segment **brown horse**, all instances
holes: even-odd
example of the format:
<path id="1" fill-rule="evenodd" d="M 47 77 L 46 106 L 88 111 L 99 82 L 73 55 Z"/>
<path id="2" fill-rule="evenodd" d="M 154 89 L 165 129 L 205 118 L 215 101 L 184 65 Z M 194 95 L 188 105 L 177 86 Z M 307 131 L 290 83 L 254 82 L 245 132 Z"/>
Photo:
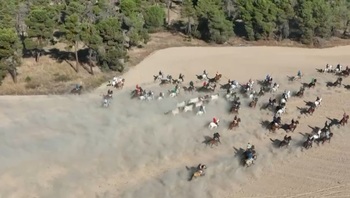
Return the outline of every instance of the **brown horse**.
<path id="1" fill-rule="evenodd" d="M 232 114 L 238 114 L 239 110 L 239 106 L 237 105 L 235 105 L 231 107 L 230 112 Z"/>
<path id="2" fill-rule="evenodd" d="M 77 95 L 81 95 L 81 94 L 83 87 L 82 85 L 78 85 L 80 86 L 76 88 L 74 88 L 69 92 L 72 94 Z"/>
<path id="3" fill-rule="evenodd" d="M 258 98 L 254 98 L 253 101 L 252 100 L 249 104 L 249 107 L 254 108 L 255 108 L 257 104 Z"/>
<path id="4" fill-rule="evenodd" d="M 269 125 L 269 131 L 275 132 L 277 130 L 281 128 L 281 125 L 275 122 L 271 122 Z"/>
<path id="5" fill-rule="evenodd" d="M 342 118 L 339 123 L 341 126 L 345 126 L 343 125 L 347 124 L 349 117 L 349 115 L 344 114 L 343 118 Z"/>
<path id="6" fill-rule="evenodd" d="M 314 115 L 313 114 L 315 110 L 315 107 L 313 106 L 312 106 L 308 108 L 305 113 L 310 115 Z"/>
<path id="7" fill-rule="evenodd" d="M 208 140 L 207 143 L 210 147 L 214 147 L 212 146 L 214 145 L 218 146 L 219 143 L 221 143 L 219 138 L 212 138 Z"/>
<path id="8" fill-rule="evenodd" d="M 239 117 L 238 119 L 236 115 L 234 119 L 230 124 L 229 126 L 229 130 L 232 130 L 234 128 L 239 127 L 239 122 L 240 124 L 241 120 Z"/>
<path id="9" fill-rule="evenodd" d="M 194 179 L 205 175 L 205 174 L 203 170 L 198 170 L 196 171 L 192 174 L 192 175 L 189 180 L 190 181 Z"/>
<path id="10" fill-rule="evenodd" d="M 309 139 L 307 140 L 303 143 L 303 147 L 306 149 L 312 148 L 312 143 L 313 141 Z"/>
<path id="11" fill-rule="evenodd" d="M 302 90 L 299 90 L 296 94 L 297 97 L 303 97 L 304 93 L 304 89 L 300 89 Z"/>
<path id="12" fill-rule="evenodd" d="M 328 142 L 329 144 L 332 137 L 333 137 L 333 133 L 329 133 L 329 137 L 324 136 L 316 140 L 318 144 L 319 143 L 320 143 L 324 144 L 328 139 Z"/>
<path id="13" fill-rule="evenodd" d="M 222 75 L 223 74 L 216 74 L 214 78 L 210 78 L 209 81 L 209 83 L 215 83 L 219 81 L 221 79 Z"/>
<path id="14" fill-rule="evenodd" d="M 298 119 L 297 121 L 290 123 L 292 124 L 287 125 L 287 126 L 286 130 L 289 131 L 294 132 L 294 131 L 299 123 Z"/>
<path id="15" fill-rule="evenodd" d="M 290 144 L 291 138 L 292 140 L 291 136 L 289 136 L 285 135 L 284 139 L 282 139 L 284 140 L 279 143 L 279 148 L 286 146 L 289 146 Z"/>

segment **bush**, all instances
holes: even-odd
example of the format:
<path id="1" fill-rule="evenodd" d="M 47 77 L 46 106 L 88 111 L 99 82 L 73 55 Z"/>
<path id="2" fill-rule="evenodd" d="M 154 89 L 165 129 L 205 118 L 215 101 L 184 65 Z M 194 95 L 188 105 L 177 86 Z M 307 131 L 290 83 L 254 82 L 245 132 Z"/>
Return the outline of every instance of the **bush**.
<path id="1" fill-rule="evenodd" d="M 146 8 L 144 16 L 145 20 L 146 27 L 151 31 L 153 31 L 163 27 L 165 21 L 165 17 L 166 15 L 163 9 L 160 7 L 156 5 L 154 5 L 147 8 Z"/>
<path id="2" fill-rule="evenodd" d="M 54 76 L 56 76 L 54 79 L 55 82 L 66 82 L 72 80 L 70 77 L 64 74 L 59 74 Z"/>

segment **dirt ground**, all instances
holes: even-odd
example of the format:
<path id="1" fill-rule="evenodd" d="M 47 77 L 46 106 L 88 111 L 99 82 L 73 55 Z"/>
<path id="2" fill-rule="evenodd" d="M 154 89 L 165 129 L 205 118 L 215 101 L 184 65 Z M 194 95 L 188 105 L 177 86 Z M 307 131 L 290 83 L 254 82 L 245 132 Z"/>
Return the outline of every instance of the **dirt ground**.
<path id="1" fill-rule="evenodd" d="M 18 68 L 18 81 L 15 85 L 10 76 L 5 79 L 0 87 L 0 95 L 30 95 L 53 94 L 61 94 L 68 93 L 76 83 L 84 84 L 85 90 L 90 90 L 95 88 L 105 82 L 113 76 L 122 74 L 115 72 L 101 72 L 96 66 L 94 69 L 94 75 L 90 75 L 86 70 L 82 69 L 77 73 L 72 69 L 70 65 L 75 65 L 74 61 L 66 62 L 59 62 L 47 56 L 42 56 L 37 64 L 33 58 L 24 58 L 22 66 Z M 135 48 L 129 51 L 128 54 L 130 58 L 128 62 L 126 63 L 128 68 L 135 66 L 146 57 L 158 50 L 171 47 L 190 46 L 215 46 L 219 47 L 226 46 L 276 46 L 299 47 L 309 47 L 293 41 L 285 40 L 281 42 L 275 41 L 264 41 L 250 42 L 240 38 L 233 38 L 223 45 L 217 45 L 194 39 L 189 40 L 186 36 L 180 33 L 159 32 L 152 34 L 150 42 L 144 48 Z M 330 47 L 350 44 L 350 40 L 346 40 L 336 38 L 323 42 L 321 47 Z M 57 48 L 65 48 L 61 46 L 53 46 Z M 126 68 L 125 72 L 129 70 Z"/>

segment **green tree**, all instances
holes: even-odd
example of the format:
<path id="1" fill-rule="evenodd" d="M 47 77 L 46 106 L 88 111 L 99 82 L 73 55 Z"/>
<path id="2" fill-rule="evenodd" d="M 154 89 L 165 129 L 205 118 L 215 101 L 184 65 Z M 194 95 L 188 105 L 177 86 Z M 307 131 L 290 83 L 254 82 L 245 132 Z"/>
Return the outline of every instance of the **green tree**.
<path id="1" fill-rule="evenodd" d="M 350 23 L 350 1 L 348 0 L 337 0 L 339 1 L 335 1 L 331 4 L 332 6 L 332 13 L 334 13 L 334 23 L 335 27 L 337 30 L 341 30 L 343 35 L 345 36 L 349 31 Z"/>
<path id="2" fill-rule="evenodd" d="M 75 68 L 76 72 L 79 72 L 79 67 L 80 63 L 79 62 L 78 49 L 78 45 L 81 40 L 81 36 L 82 28 L 83 21 L 85 8 L 82 3 L 77 0 L 75 1 L 70 1 L 63 12 L 65 16 L 63 25 L 62 26 L 62 31 L 64 34 L 65 41 L 69 44 L 70 47 L 73 47 L 76 61 L 76 65 Z"/>
<path id="3" fill-rule="evenodd" d="M 9 73 L 10 73 L 15 83 L 17 82 L 17 72 L 16 68 L 20 65 L 20 59 L 21 55 L 20 53 L 21 47 L 18 36 L 13 28 L 0 28 L 0 84 L 8 72 Z"/>
<path id="4" fill-rule="evenodd" d="M 184 0 L 183 5 L 181 11 L 182 16 L 186 18 L 187 20 L 187 29 L 186 33 L 189 35 L 193 34 L 192 33 L 192 22 L 195 21 L 196 17 L 196 11 L 194 7 L 193 2 L 192 0 Z"/>
<path id="5" fill-rule="evenodd" d="M 122 60 L 126 58 L 126 51 L 124 47 L 124 40 L 123 35 L 121 31 L 121 24 L 118 18 L 114 17 L 110 17 L 102 20 L 98 23 L 96 27 L 99 34 L 102 39 L 103 45 L 99 48 L 98 53 L 98 61 L 101 66 L 103 70 L 110 69 L 116 71 L 124 71 L 124 65 Z"/>
<path id="6" fill-rule="evenodd" d="M 159 6 L 157 5 L 154 5 L 147 7 L 145 10 L 144 16 L 145 20 L 145 24 L 148 29 L 152 31 L 154 31 L 160 28 L 164 25 L 165 17 L 165 13 L 163 9 Z"/>
<path id="7" fill-rule="evenodd" d="M 41 53 L 43 50 L 43 48 L 52 37 L 55 23 L 54 22 L 53 13 L 50 13 L 50 10 L 44 7 L 37 7 L 30 11 L 30 12 L 27 19 L 26 18 L 27 32 L 28 35 L 25 41 L 27 50 L 34 50 L 35 60 L 38 61 Z"/>

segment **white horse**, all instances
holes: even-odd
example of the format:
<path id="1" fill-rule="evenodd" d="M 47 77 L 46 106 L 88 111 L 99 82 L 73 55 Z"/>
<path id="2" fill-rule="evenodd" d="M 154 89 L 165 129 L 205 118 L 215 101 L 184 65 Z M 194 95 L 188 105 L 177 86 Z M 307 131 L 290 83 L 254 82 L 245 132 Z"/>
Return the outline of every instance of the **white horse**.
<path id="1" fill-rule="evenodd" d="M 172 91 L 169 95 L 169 97 L 173 97 L 172 98 L 177 96 L 177 93 L 173 92 Z"/>
<path id="2" fill-rule="evenodd" d="M 102 104 L 103 107 L 108 107 L 110 102 L 109 101 L 108 99 L 103 99 Z"/>
<path id="3" fill-rule="evenodd" d="M 190 99 L 187 103 L 189 104 L 194 103 L 196 103 L 203 100 L 203 98 L 201 97 L 196 97 L 198 98 L 194 98 Z"/>
<path id="4" fill-rule="evenodd" d="M 213 94 L 215 95 L 211 95 L 210 98 L 211 100 L 215 100 L 219 99 L 219 94 Z"/>
<path id="5" fill-rule="evenodd" d="M 183 110 L 185 112 L 192 111 L 194 107 L 194 105 L 192 104 L 185 106 Z"/>
<path id="6" fill-rule="evenodd" d="M 207 127 L 211 130 L 218 127 L 218 125 L 213 122 L 210 122 L 209 126 Z M 219 119 L 218 118 L 217 123 L 219 123 Z"/>
<path id="7" fill-rule="evenodd" d="M 196 103 L 190 103 L 195 105 L 193 106 L 197 107 L 196 108 L 201 106 L 205 103 L 202 101 L 200 101 Z"/>
<path id="8" fill-rule="evenodd" d="M 291 96 L 291 91 L 289 90 L 287 91 L 286 89 L 283 94 L 284 97 L 288 100 Z"/>
<path id="9" fill-rule="evenodd" d="M 177 103 L 177 107 L 180 108 L 185 107 L 186 106 L 186 102 L 184 100 L 183 102 Z"/>
<path id="10" fill-rule="evenodd" d="M 277 111 L 275 115 L 275 117 L 279 117 L 284 113 L 286 113 L 286 107 L 283 107 Z"/>
<path id="11" fill-rule="evenodd" d="M 198 116 L 200 116 L 204 114 L 205 112 L 206 114 L 205 106 L 203 106 L 203 109 L 198 111 L 196 114 Z"/>
<path id="12" fill-rule="evenodd" d="M 315 101 L 314 103 L 315 107 L 317 107 L 321 105 L 322 99 L 321 97 L 320 99 Z"/>
<path id="13" fill-rule="evenodd" d="M 249 94 L 249 98 L 252 99 L 253 99 L 256 94 L 256 91 L 253 91 Z"/>
<path id="14" fill-rule="evenodd" d="M 279 88 L 279 84 L 277 84 L 272 87 L 272 92 L 276 92 Z"/>
<path id="15" fill-rule="evenodd" d="M 160 92 L 160 93 L 157 99 L 160 100 L 162 100 L 164 97 L 164 93 Z"/>
<path id="16" fill-rule="evenodd" d="M 333 68 L 333 66 L 328 64 L 325 66 L 325 67 L 324 71 L 327 72 L 331 72 Z"/>
<path id="17" fill-rule="evenodd" d="M 175 109 L 165 113 L 166 115 L 171 113 L 171 114 L 175 116 L 176 115 L 180 113 L 180 112 L 179 108 L 177 108 Z"/>

